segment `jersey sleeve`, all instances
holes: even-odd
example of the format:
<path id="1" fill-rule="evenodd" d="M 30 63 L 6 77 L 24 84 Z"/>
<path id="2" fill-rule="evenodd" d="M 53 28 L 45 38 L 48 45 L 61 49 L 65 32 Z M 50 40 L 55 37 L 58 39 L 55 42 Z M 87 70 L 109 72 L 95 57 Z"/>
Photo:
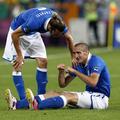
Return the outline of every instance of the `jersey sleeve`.
<path id="1" fill-rule="evenodd" d="M 27 34 L 31 32 L 37 32 L 41 26 L 42 24 L 42 22 L 40 22 L 32 16 L 33 17 L 31 17 L 21 26 L 22 30 L 25 34 Z"/>
<path id="2" fill-rule="evenodd" d="M 75 77 L 77 76 L 73 73 L 69 73 L 69 74 L 71 77 Z"/>

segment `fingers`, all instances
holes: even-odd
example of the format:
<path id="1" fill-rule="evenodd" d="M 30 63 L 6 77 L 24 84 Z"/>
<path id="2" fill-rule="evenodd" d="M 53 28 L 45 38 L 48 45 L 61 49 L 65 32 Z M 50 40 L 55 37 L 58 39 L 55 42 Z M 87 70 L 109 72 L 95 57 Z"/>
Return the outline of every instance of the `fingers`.
<path id="1" fill-rule="evenodd" d="M 65 68 L 65 64 L 59 64 L 57 67 L 57 69 L 61 69 L 64 70 Z"/>
<path id="2" fill-rule="evenodd" d="M 22 64 L 17 62 L 13 62 L 15 63 L 13 65 L 14 69 L 19 69 Z"/>
<path id="3" fill-rule="evenodd" d="M 19 70 L 21 67 L 23 63 L 23 60 L 22 62 L 20 61 L 15 60 L 13 63 L 13 65 L 14 69 Z"/>
<path id="4" fill-rule="evenodd" d="M 67 66 L 64 64 L 59 64 L 57 67 L 57 69 L 61 72 L 67 72 L 65 73 L 73 72 L 75 70 L 71 67 Z"/>
<path id="5" fill-rule="evenodd" d="M 68 73 L 73 73 L 74 71 L 74 69 L 73 68 L 68 66 L 66 70 L 67 70 Z"/>
<path id="6" fill-rule="evenodd" d="M 72 62 L 72 64 L 74 67 L 78 65 L 80 63 L 75 59 L 73 59 Z"/>

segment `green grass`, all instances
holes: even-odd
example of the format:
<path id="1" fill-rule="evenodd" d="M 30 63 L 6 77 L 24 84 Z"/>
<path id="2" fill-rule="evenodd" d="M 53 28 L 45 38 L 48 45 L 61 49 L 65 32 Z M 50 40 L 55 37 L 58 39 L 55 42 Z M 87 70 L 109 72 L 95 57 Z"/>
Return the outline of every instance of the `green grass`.
<path id="1" fill-rule="evenodd" d="M 106 110 L 97 110 L 77 109 L 72 109 L 66 108 L 54 110 L 45 110 L 39 111 L 27 110 L 23 110 L 9 111 L 7 108 L 6 102 L 4 99 L 4 91 L 7 87 L 11 89 L 13 94 L 18 98 L 18 96 L 13 83 L 11 75 L 12 71 L 12 69 L 11 65 L 6 62 L 1 58 L 0 61 L 0 120 L 74 120 L 119 120 L 120 118 L 120 67 L 120 50 L 118 49 L 114 50 L 104 49 L 92 49 L 92 53 L 94 53 L 103 57 L 110 71 L 111 77 L 111 82 L 112 86 L 111 91 L 111 97 L 109 102 L 109 108 Z M 85 86 L 86 85 L 77 78 L 67 87 L 63 89 L 59 88 L 57 78 L 58 70 L 57 72 L 56 66 L 60 63 L 64 63 L 68 65 L 70 65 L 70 57 L 68 49 L 64 48 L 60 48 L 51 47 L 47 48 L 48 58 L 48 76 L 49 82 L 47 88 L 47 90 L 58 90 L 62 91 L 63 90 L 78 91 L 83 91 Z M 32 89 L 35 94 L 36 92 L 36 87 L 35 76 L 36 64 L 34 60 L 27 60 L 23 68 L 23 75 L 26 89 L 27 87 Z M 4 49 L 0 49 L 0 56 L 2 56 L 3 50 Z"/>

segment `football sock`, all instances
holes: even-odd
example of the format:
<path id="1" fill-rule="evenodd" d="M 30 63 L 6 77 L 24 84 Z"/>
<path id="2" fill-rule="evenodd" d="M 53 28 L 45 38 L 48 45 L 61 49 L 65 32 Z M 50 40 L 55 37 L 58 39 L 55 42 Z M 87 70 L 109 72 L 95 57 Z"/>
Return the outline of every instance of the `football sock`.
<path id="1" fill-rule="evenodd" d="M 53 98 L 48 98 L 42 101 L 38 104 L 38 109 L 42 109 L 53 108 L 61 108 L 65 106 L 66 106 L 67 102 L 67 100 L 62 94 L 61 96 L 51 97 Z"/>
<path id="2" fill-rule="evenodd" d="M 46 92 L 46 86 L 48 81 L 47 78 L 47 69 L 45 68 L 37 68 L 36 74 L 37 88 L 38 86 L 37 94 L 45 94 Z"/>
<path id="3" fill-rule="evenodd" d="M 24 82 L 22 77 L 22 73 L 20 72 L 13 71 L 12 76 L 13 76 L 13 80 L 17 90 L 18 94 L 20 98 L 20 100 L 25 99 L 26 95 L 25 94 Z"/>
<path id="4" fill-rule="evenodd" d="M 42 100 L 46 100 L 45 99 L 44 95 L 38 95 L 34 97 L 38 103 L 39 104 Z"/>
<path id="5" fill-rule="evenodd" d="M 24 108 L 28 109 L 29 108 L 29 104 L 27 100 L 28 99 L 24 99 L 17 101 L 16 108 L 16 109 L 20 109 Z"/>

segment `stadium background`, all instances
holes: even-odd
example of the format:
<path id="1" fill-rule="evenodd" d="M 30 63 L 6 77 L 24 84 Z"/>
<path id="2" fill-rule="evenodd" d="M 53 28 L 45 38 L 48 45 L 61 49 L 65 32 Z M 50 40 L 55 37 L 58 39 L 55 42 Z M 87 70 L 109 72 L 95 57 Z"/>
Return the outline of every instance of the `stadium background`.
<path id="1" fill-rule="evenodd" d="M 22 120 L 20 119 L 26 120 L 30 119 L 31 120 L 35 119 L 38 120 L 57 120 L 55 119 L 62 120 L 60 119 L 67 120 L 113 120 L 119 120 L 120 118 L 119 111 L 120 113 L 120 94 L 119 96 L 120 89 L 119 84 L 120 86 L 120 48 L 119 50 L 120 44 L 120 25 L 119 21 L 120 17 L 120 4 L 119 0 L 92 0 L 92 2 L 97 2 L 98 26 L 98 31 L 100 42 L 99 46 L 96 41 L 92 30 L 88 30 L 88 20 L 85 18 L 84 3 L 89 0 L 0 0 L 0 120 Z M 11 76 L 12 66 L 6 62 L 2 59 L 3 49 L 5 45 L 6 40 L 6 36 L 8 31 L 11 20 L 21 12 L 32 7 L 48 7 L 53 9 L 59 13 L 62 17 L 69 28 L 72 34 L 74 39 L 74 43 L 79 42 L 87 42 L 91 48 L 91 52 L 101 56 L 106 62 L 110 71 L 111 77 L 112 90 L 111 93 L 110 106 L 108 110 L 96 110 L 70 109 L 66 108 L 58 110 L 52 110 L 36 111 L 26 110 L 8 111 L 6 103 L 4 99 L 4 91 L 6 88 L 10 88 L 15 96 L 18 98 Z M 71 83 L 69 87 L 62 89 L 58 88 L 57 75 L 57 71 L 56 66 L 60 63 L 64 63 L 71 66 L 70 54 L 69 56 L 69 51 L 66 47 L 64 40 L 61 38 L 58 40 L 51 38 L 48 33 L 46 34 L 42 34 L 45 44 L 47 48 L 48 60 L 49 60 L 48 65 L 48 75 L 49 83 L 46 90 L 61 90 L 76 91 L 80 90 L 80 91 L 84 90 L 84 84 L 77 78 Z M 28 87 L 32 89 L 34 93 L 36 93 L 35 72 L 35 62 L 31 60 L 27 60 L 25 65 L 23 69 L 23 76 L 25 80 L 25 87 Z"/>
<path id="2" fill-rule="evenodd" d="M 4 46 L 5 45 L 6 37 L 9 27 L 11 20 L 21 12 L 27 9 L 34 7 L 48 7 L 58 12 L 65 22 L 69 28 L 72 33 L 74 40 L 74 42 L 82 42 L 82 41 L 86 42 L 90 45 L 94 47 L 96 46 L 99 47 L 107 46 L 112 46 L 113 40 L 114 39 L 116 39 L 116 35 L 120 30 L 118 29 L 116 30 L 115 35 L 115 37 L 113 33 L 112 35 L 113 27 L 114 29 L 113 23 L 119 23 L 114 27 L 118 28 L 116 27 L 120 28 L 119 24 L 120 14 L 120 9 L 119 11 L 120 4 L 119 0 L 0 0 L 0 46 Z M 89 30 L 88 32 L 88 21 L 86 13 L 88 12 L 92 12 L 89 10 L 86 12 L 86 2 L 88 1 L 92 1 L 94 4 L 95 11 L 94 9 L 94 11 L 97 16 L 94 20 L 95 21 L 97 21 L 98 29 L 98 34 L 100 43 L 98 45 L 95 39 L 93 30 Z M 43 35 L 42 35 L 44 39 L 45 44 L 48 45 L 65 45 L 65 44 L 62 39 L 62 38 L 58 40 L 55 40 L 52 38 L 47 34 Z M 120 37 L 117 37 L 118 39 L 118 45 L 120 42 Z"/>

